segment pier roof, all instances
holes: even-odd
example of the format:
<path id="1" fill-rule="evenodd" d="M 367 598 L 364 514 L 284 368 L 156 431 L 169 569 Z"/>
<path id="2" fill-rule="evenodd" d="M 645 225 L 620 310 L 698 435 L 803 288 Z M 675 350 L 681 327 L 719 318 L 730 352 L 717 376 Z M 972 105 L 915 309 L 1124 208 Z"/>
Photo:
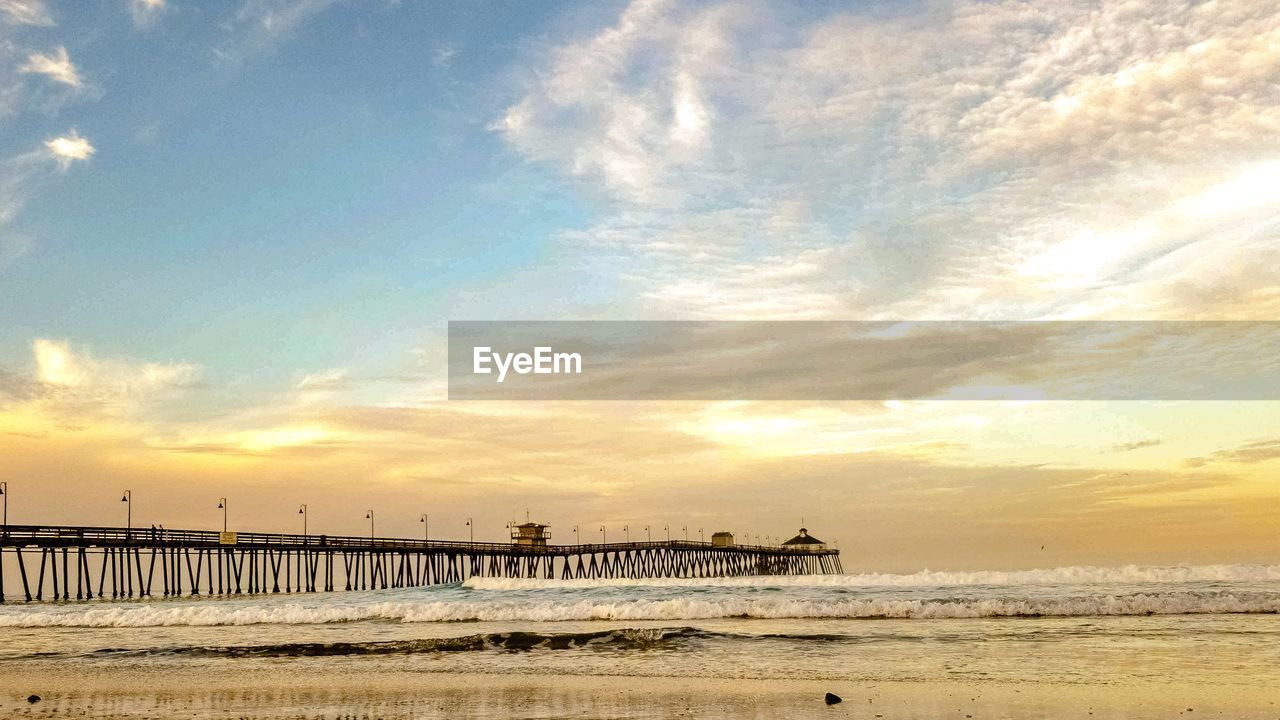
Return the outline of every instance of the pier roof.
<path id="1" fill-rule="evenodd" d="M 797 535 L 781 544 L 785 546 L 798 545 L 822 545 L 826 543 L 808 534 L 807 528 L 801 528 L 798 535 Z"/>

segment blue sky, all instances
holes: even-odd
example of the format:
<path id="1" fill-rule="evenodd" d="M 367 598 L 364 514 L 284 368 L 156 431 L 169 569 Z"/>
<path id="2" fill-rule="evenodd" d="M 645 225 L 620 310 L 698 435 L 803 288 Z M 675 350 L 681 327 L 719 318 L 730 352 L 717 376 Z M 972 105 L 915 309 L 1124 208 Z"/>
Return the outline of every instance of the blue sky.
<path id="1" fill-rule="evenodd" d="M 983 318 L 1236 316 L 1271 296 L 1243 259 L 1267 246 L 1270 196 L 1256 188 L 1278 175 L 1258 141 L 1273 90 L 1265 10 L 1152 6 L 1142 24 L 1126 28 L 1121 7 L 938 4 L 641 2 L 600 4 L 254 0 L 214 3 L 108 0 L 90 4 L 5 0 L 6 90 L 0 157 L 18 158 L 71 131 L 92 145 L 93 156 L 22 178 L 22 202 L 4 225 L 3 286 L 10 342 L 0 344 L 5 364 L 21 363 L 32 337 L 63 337 L 113 355 L 192 360 L 222 374 L 250 368 L 261 375 L 361 362 L 390 370 L 449 317 L 979 317 Z M 1190 219 L 1184 209 L 1197 198 L 1231 195 L 1234 181 L 1253 201 Z M 1225 277 L 1201 277 L 1203 258 L 1226 253 L 1246 264 Z"/>
<path id="2" fill-rule="evenodd" d="M 0 478 L 10 482 L 14 512 L 42 521 L 106 522 L 99 500 L 133 488 L 141 514 L 172 527 L 212 523 L 208 496 L 247 497 L 243 528 L 274 529 L 307 501 L 318 525 L 340 533 L 364 527 L 349 506 L 387 508 L 387 531 L 415 534 L 419 506 L 499 532 L 514 507 L 560 524 L 693 523 L 788 536 L 802 514 L 821 538 L 886 546 L 881 568 L 1271 558 L 1278 515 L 1276 404 L 627 404 L 445 403 L 444 333 L 448 319 L 1109 319 L 1276 319 L 1280 306 L 1280 10 L 1274 3 L 1122 1 L 763 2 L 758 0 L 454 3 L 377 0 L 0 0 Z M 1062 539 L 1053 558 L 1038 554 L 1045 532 Z"/>
<path id="3" fill-rule="evenodd" d="M 209 365 L 243 363 L 266 370 L 340 363 L 382 328 L 436 326 L 447 296 L 461 284 L 503 275 L 540 259 L 552 229 L 580 225 L 589 211 L 561 182 L 517 166 L 489 126 L 514 95 L 510 69 L 539 30 L 561 14 L 553 4 L 503 3 L 456 8 L 432 4 L 336 4 L 277 36 L 258 38 L 254 28 L 229 27 L 239 3 L 168 7 L 147 29 L 135 29 L 127 3 L 100 3 L 92 14 L 51 6 L 58 26 L 21 29 L 32 46 L 64 45 L 91 90 L 49 112 L 19 113 L 4 130 L 6 156 L 39 146 L 51 134 L 75 128 L 97 148 L 90 162 L 59 175 L 53 191 L 34 196 L 8 231 L 39 238 L 30 252 L 3 272 L 10 336 L 69 337 L 119 355 L 144 347 L 157 357 L 208 357 Z M 10 363 L 28 352 L 21 341 L 3 348 Z M 272 343 L 244 342 L 245 337 L 273 337 Z"/>

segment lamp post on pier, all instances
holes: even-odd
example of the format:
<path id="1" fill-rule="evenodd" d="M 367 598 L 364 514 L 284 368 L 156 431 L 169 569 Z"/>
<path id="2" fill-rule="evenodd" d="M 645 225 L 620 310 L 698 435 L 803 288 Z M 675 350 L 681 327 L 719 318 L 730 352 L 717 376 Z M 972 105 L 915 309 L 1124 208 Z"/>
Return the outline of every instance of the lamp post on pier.
<path id="1" fill-rule="evenodd" d="M 223 511 L 224 520 L 223 527 L 223 532 L 227 532 L 228 528 L 228 502 L 226 498 L 222 496 L 217 507 Z"/>
<path id="2" fill-rule="evenodd" d="M 429 542 L 429 514 L 422 514 L 420 518 L 420 522 L 424 524 L 424 542 Z"/>
<path id="3" fill-rule="evenodd" d="M 466 524 L 469 529 L 470 533 L 470 542 L 474 544 L 474 527 L 473 518 L 468 517 Z"/>
<path id="4" fill-rule="evenodd" d="M 8 502 L 7 483 L 0 481 L 0 497 L 3 497 L 3 514 L 2 527 L 4 528 L 4 532 L 7 536 L 7 506 Z"/>
<path id="5" fill-rule="evenodd" d="M 648 542 L 652 542 L 651 532 L 650 527 L 649 525 L 646 525 L 644 529 L 645 529 L 647 536 L 647 540 Z"/>
<path id="6" fill-rule="evenodd" d="M 131 535 L 131 516 L 132 504 L 131 500 L 132 496 L 131 490 L 125 490 L 120 502 L 127 504 L 127 514 L 126 539 L 129 539 Z"/>
<path id="7" fill-rule="evenodd" d="M 375 521 L 373 509 L 369 509 L 366 515 L 366 519 L 370 519 L 370 534 L 371 542 L 375 537 Z"/>
<path id="8" fill-rule="evenodd" d="M 605 526 L 602 525 L 600 528 L 602 535 L 602 544 L 607 544 L 607 535 Z"/>
<path id="9" fill-rule="evenodd" d="M 629 525 L 624 525 L 624 532 L 626 541 L 629 545 L 630 541 L 629 530 Z"/>
<path id="10" fill-rule="evenodd" d="M 303 516 L 303 531 L 304 545 L 308 536 L 307 517 L 307 504 L 301 504 L 298 513 Z"/>

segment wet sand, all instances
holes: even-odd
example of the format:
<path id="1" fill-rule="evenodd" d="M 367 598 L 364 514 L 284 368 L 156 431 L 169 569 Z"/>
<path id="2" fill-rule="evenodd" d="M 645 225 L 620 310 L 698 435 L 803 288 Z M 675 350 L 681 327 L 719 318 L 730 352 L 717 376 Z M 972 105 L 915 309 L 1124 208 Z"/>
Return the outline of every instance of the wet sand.
<path id="1" fill-rule="evenodd" d="M 393 672 L 305 672 L 283 663 L 234 671 L 185 669 L 152 673 L 104 668 L 60 669 L 49 663 L 0 664 L 0 718 L 64 717 L 137 720 L 142 718 L 346 720 L 420 718 L 478 719 L 549 718 L 1020 718 L 1280 718 L 1280 688 L 1161 683 L 1123 686 L 1102 684 L 850 683 L 840 681 L 760 680 L 571 676 L 511 676 Z M 828 690 L 844 697 L 844 703 L 826 707 L 822 698 Z M 26 699 L 33 692 L 43 699 L 31 705 Z"/>

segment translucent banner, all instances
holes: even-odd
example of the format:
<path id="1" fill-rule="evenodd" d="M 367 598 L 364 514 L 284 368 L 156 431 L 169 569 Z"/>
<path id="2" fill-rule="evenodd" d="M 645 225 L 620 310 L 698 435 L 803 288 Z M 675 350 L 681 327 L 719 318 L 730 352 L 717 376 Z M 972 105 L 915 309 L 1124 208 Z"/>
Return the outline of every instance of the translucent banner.
<path id="1" fill-rule="evenodd" d="M 449 323 L 449 398 L 453 400 L 1038 400 L 1280 400 L 1280 322 L 1123 321 L 925 322 L 800 321 L 457 321 Z"/>

